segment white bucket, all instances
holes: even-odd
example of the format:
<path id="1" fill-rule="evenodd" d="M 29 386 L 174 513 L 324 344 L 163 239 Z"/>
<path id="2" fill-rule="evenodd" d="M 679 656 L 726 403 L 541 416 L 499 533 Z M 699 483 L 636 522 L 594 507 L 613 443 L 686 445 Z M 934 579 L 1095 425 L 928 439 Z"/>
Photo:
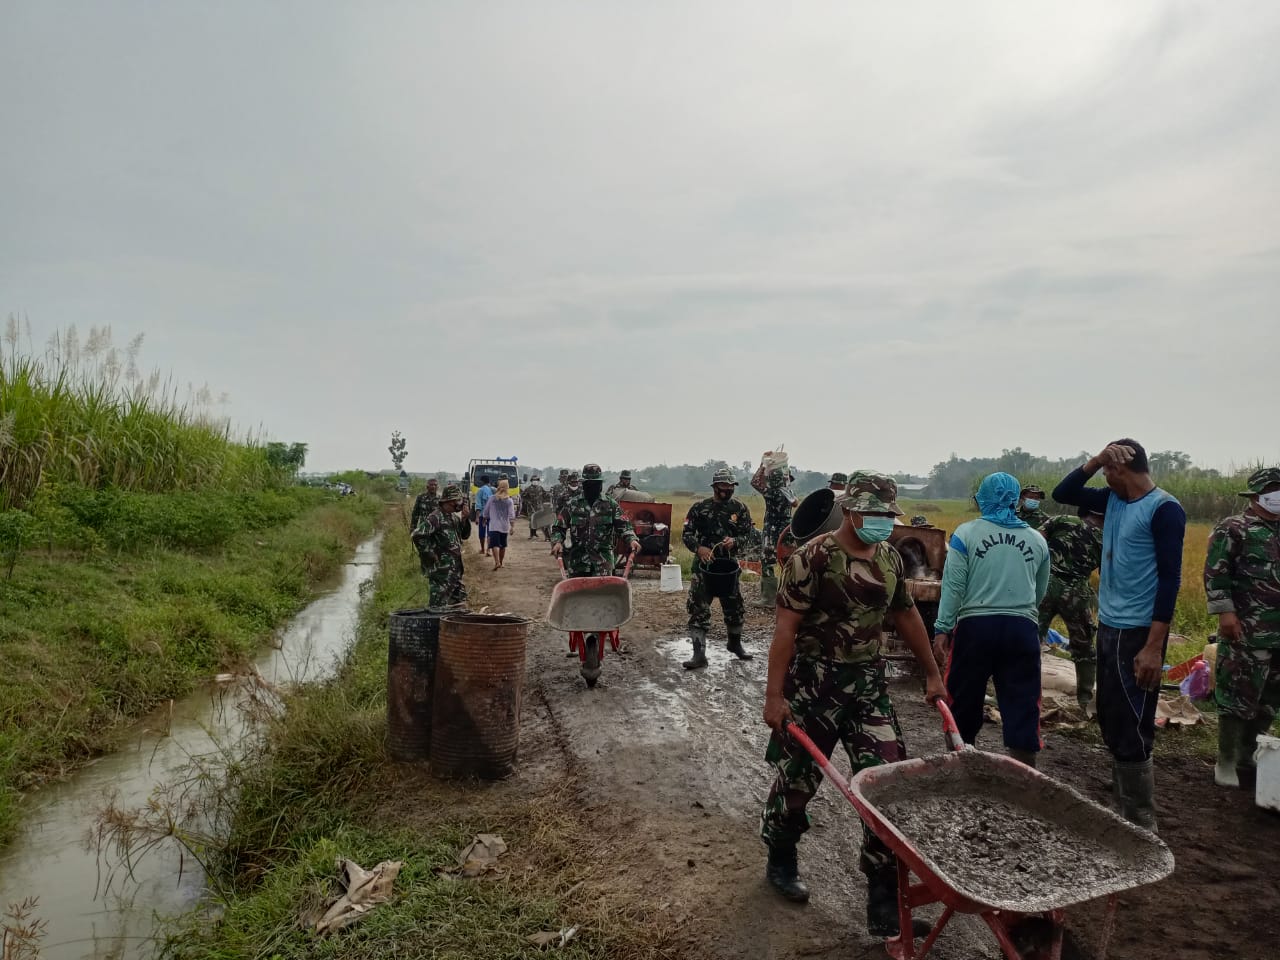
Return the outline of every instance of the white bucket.
<path id="1" fill-rule="evenodd" d="M 1255 752 L 1257 767 L 1256 794 L 1255 799 L 1257 806 L 1280 812 L 1280 738 L 1262 735 L 1257 738 L 1257 748 Z"/>
<path id="2" fill-rule="evenodd" d="M 664 564 L 661 566 L 659 588 L 660 592 L 681 592 L 683 589 L 681 568 L 679 564 Z"/>

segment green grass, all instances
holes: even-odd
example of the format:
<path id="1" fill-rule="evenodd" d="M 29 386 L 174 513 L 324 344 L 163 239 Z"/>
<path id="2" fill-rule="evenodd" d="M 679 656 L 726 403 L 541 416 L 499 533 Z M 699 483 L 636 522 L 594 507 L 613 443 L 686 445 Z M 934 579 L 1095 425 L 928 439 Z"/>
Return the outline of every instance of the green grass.
<path id="1" fill-rule="evenodd" d="M 446 958 L 517 958 L 541 955 L 525 938 L 541 931 L 582 923 L 582 934 L 556 955 L 568 958 L 609 957 L 613 960 L 667 956 L 662 936 L 634 904 L 609 903 L 608 890 L 592 890 L 591 861 L 581 851 L 593 842 L 575 811 L 571 784 L 513 793 L 441 785 L 418 776 L 409 790 L 397 783 L 407 769 L 390 763 L 385 756 L 387 617 L 395 608 L 426 603 L 422 579 L 398 517 L 390 522 L 374 587 L 365 597 L 350 654 L 333 679 L 288 695 L 285 713 L 269 722 L 259 749 L 227 769 L 228 829 L 226 842 L 212 860 L 215 880 L 225 899 L 217 919 L 186 918 L 173 932 L 166 953 L 182 960 L 339 957 L 349 960 L 403 956 Z M 331 893 L 336 856 L 370 867 L 384 859 L 404 860 L 394 899 L 348 930 L 321 941 L 299 927 L 298 915 Z M 499 876 L 472 881 L 447 880 L 434 873 L 481 831 L 501 834 L 512 850 Z"/>
<path id="2" fill-rule="evenodd" d="M 197 680 L 249 658 L 278 626 L 305 604 L 346 560 L 353 545 L 371 532 L 383 502 L 363 496 L 340 499 L 323 491 L 299 489 L 287 492 L 212 496 L 207 502 L 195 494 L 105 494 L 77 491 L 107 509 L 100 515 L 83 514 L 98 527 L 81 525 L 73 512 L 52 544 L 17 553 L 10 577 L 0 582 L 0 705 L 0 837 L 9 834 L 21 813 L 20 792 L 110 748 L 113 736 L 126 724 L 164 701 L 186 694 Z M 72 550 L 65 542 L 92 542 Z"/>

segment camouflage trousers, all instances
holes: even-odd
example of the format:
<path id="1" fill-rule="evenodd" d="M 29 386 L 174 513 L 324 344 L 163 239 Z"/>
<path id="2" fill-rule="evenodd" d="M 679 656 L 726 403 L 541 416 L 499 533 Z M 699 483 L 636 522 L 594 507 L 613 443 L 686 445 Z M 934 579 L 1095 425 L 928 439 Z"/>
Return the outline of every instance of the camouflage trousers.
<path id="1" fill-rule="evenodd" d="M 1264 722 L 1268 728 L 1280 709 L 1280 650 L 1251 648 L 1219 641 L 1215 673 L 1215 700 L 1221 712 L 1249 721 L 1257 720 L 1260 727 Z"/>
<path id="2" fill-rule="evenodd" d="M 686 602 L 686 606 L 689 617 L 688 626 L 692 629 L 709 630 L 711 625 L 711 602 L 713 598 L 708 594 L 704 579 L 697 571 L 697 559 L 692 573 Z M 732 595 L 720 598 L 724 622 L 730 633 L 740 633 L 745 617 L 745 605 L 741 595 L 740 582 L 735 583 Z"/>
<path id="3" fill-rule="evenodd" d="M 429 604 L 434 607 L 465 603 L 467 599 L 467 594 L 463 579 L 463 569 L 459 561 L 437 563 L 426 572 L 430 590 Z"/>
<path id="4" fill-rule="evenodd" d="M 853 771 L 906 759 L 906 749 L 888 691 L 883 660 L 851 665 L 797 658 L 788 671 L 784 691 L 797 724 L 828 758 L 840 742 L 848 755 Z M 765 758 L 777 771 L 763 808 L 760 837 L 770 846 L 795 844 L 811 824 L 806 809 L 823 778 L 819 767 L 803 748 L 775 732 L 770 739 Z M 860 869 L 869 875 L 897 863 L 892 851 L 864 825 Z"/>
<path id="5" fill-rule="evenodd" d="M 785 516 L 779 519 L 771 518 L 766 516 L 762 529 L 762 569 L 772 567 L 777 561 L 776 550 L 779 539 L 789 523 L 789 518 Z"/>
<path id="6" fill-rule="evenodd" d="M 1050 580 L 1047 593 L 1039 609 L 1039 635 L 1043 643 L 1055 616 L 1060 616 L 1066 626 L 1069 637 L 1069 650 L 1075 662 L 1096 662 L 1097 656 L 1095 645 L 1096 623 L 1095 618 L 1097 599 L 1089 581 L 1064 581 L 1055 577 Z"/>

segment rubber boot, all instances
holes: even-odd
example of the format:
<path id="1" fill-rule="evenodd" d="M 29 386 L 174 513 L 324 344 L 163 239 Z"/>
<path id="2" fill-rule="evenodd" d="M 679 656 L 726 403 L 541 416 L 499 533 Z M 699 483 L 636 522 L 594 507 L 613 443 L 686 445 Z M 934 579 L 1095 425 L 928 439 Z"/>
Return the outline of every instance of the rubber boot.
<path id="1" fill-rule="evenodd" d="M 898 901 L 898 875 L 896 866 L 890 866 L 867 874 L 868 883 L 867 904 L 867 933 L 874 937 L 894 938 L 898 936 L 900 932 Z"/>
<path id="2" fill-rule="evenodd" d="M 1032 751 L 1009 749 L 1009 755 L 1012 759 L 1016 760 L 1033 769 L 1037 768 L 1037 753 Z"/>
<path id="3" fill-rule="evenodd" d="M 1236 788 L 1240 787 L 1239 768 L 1242 743 L 1250 724 L 1241 718 L 1220 712 L 1218 720 L 1218 753 L 1214 773 L 1214 783 L 1220 787 Z"/>
<path id="4" fill-rule="evenodd" d="M 1093 704 L 1097 667 L 1096 662 L 1078 662 L 1074 663 L 1077 689 L 1076 696 L 1078 704 L 1088 717 L 1093 717 L 1096 712 Z"/>
<path id="5" fill-rule="evenodd" d="M 768 861 L 766 871 L 766 879 L 781 895 L 792 902 L 801 903 L 809 902 L 810 894 L 809 888 L 799 879 L 798 869 L 797 846 L 792 845 L 768 845 Z"/>
<path id="6" fill-rule="evenodd" d="M 769 607 L 775 606 L 778 586 L 778 579 L 771 564 L 761 576 L 760 595 L 761 605 Z"/>
<path id="7" fill-rule="evenodd" d="M 729 630 L 727 649 L 736 657 L 740 660 L 748 661 L 754 659 L 753 655 L 746 652 L 742 644 L 741 628 L 734 628 Z"/>
<path id="8" fill-rule="evenodd" d="M 1237 769 L 1241 788 L 1251 790 L 1256 789 L 1257 767 L 1255 757 L 1258 736 L 1269 733 L 1273 720 L 1270 716 L 1260 714 L 1254 720 L 1247 721 L 1241 735 Z"/>
<path id="9" fill-rule="evenodd" d="M 705 652 L 707 631 L 702 628 L 691 628 L 690 630 L 693 647 L 693 654 L 691 659 L 683 662 L 684 669 L 690 670 L 707 667 L 708 663 Z"/>
<path id="10" fill-rule="evenodd" d="M 1144 761 L 1132 762 L 1116 762 L 1115 770 L 1121 801 L 1121 815 L 1132 823 L 1156 834 L 1157 827 L 1154 797 L 1154 767 L 1151 758 Z"/>

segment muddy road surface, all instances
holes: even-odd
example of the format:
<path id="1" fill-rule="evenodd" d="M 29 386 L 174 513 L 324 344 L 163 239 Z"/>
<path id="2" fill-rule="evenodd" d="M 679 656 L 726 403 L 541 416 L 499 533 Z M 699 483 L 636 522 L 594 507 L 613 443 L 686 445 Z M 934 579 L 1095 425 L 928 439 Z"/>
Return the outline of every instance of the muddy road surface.
<path id="1" fill-rule="evenodd" d="M 548 627 L 543 619 L 559 573 L 544 541 L 530 542 L 518 525 L 502 571 L 469 547 L 467 577 L 473 607 L 532 617 L 521 746 L 525 762 L 516 776 L 533 781 L 572 772 L 582 810 L 610 840 L 603 850 L 618 887 L 668 917 L 682 956 L 726 958 L 875 958 L 886 956 L 883 945 L 865 933 L 865 883 L 857 868 L 861 829 L 854 810 L 836 790 L 825 784 L 809 808 L 814 825 L 800 845 L 801 872 L 814 893 L 808 906 L 784 902 L 763 881 L 765 849 L 758 838 L 759 815 L 772 775 L 763 758 L 769 732 L 760 719 L 773 612 L 758 605 L 756 581 L 743 580 L 747 604 L 746 647 L 757 659 L 741 663 L 726 652 L 723 623 L 716 622 L 708 642 L 709 668 L 688 672 L 680 665 L 690 654 L 683 594 L 660 593 L 654 575 L 634 577 L 634 619 L 622 629 L 622 653 L 607 652 L 597 687 L 588 691 L 568 650 L 567 636 Z M 1109 955 L 1120 960 L 1264 960 L 1280 956 L 1280 818 L 1257 809 L 1246 794 L 1215 789 L 1209 763 L 1163 753 L 1157 752 L 1161 831 L 1179 863 L 1171 879 L 1123 895 Z M 1101 747 L 1047 731 L 1041 769 L 1104 803 L 1110 789 L 1110 761 Z M 894 697 L 911 755 L 938 753 L 944 748 L 936 712 L 923 702 L 917 685 L 907 680 L 894 685 Z M 974 960 L 1001 956 L 982 922 L 957 917 L 930 954 L 942 960 Z M 1072 937 L 1067 956 L 1093 957 L 1101 930 L 1103 905 L 1094 902 L 1068 910 Z M 999 731 L 986 729 L 979 745 L 998 750 Z M 556 743 L 557 763 L 533 760 L 548 754 L 548 740 Z M 837 750 L 836 766 L 847 773 L 847 759 Z"/>

